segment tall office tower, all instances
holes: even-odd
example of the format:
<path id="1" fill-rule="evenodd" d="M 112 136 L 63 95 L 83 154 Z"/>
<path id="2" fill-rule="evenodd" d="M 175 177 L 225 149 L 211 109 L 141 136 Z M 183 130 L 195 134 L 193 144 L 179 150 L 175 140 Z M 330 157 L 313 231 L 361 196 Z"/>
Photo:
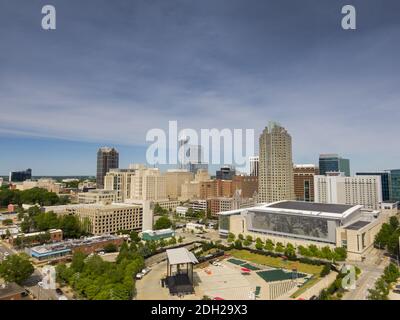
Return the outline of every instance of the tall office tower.
<path id="1" fill-rule="evenodd" d="M 9 182 L 22 182 L 26 180 L 31 180 L 32 178 L 32 169 L 28 169 L 24 171 L 20 171 L 10 172 L 9 177 Z"/>
<path id="2" fill-rule="evenodd" d="M 346 176 L 350 176 L 350 161 L 351 160 L 342 158 L 337 154 L 321 154 L 319 158 L 319 170 L 321 175 L 325 175 L 329 172 L 343 172 Z"/>
<path id="3" fill-rule="evenodd" d="M 99 189 L 103 189 L 104 187 L 104 178 L 107 173 L 110 169 L 114 169 L 119 167 L 119 154 L 117 150 L 113 148 L 107 147 L 103 147 L 98 150 L 97 155 L 97 174 L 96 178 L 97 188 Z"/>
<path id="4" fill-rule="evenodd" d="M 319 174 L 319 170 L 318 167 L 312 164 L 302 164 L 300 165 L 294 165 L 293 171 L 294 179 L 294 189 L 296 200 L 300 201 L 304 201 L 313 202 L 314 200 L 314 176 Z"/>
<path id="5" fill-rule="evenodd" d="M 179 169 L 187 170 L 191 173 L 196 174 L 198 170 L 208 170 L 208 164 L 203 161 L 203 151 L 201 145 L 193 145 L 189 144 L 189 138 L 185 136 L 179 137 L 178 144 L 179 144 L 178 157 Z"/>
<path id="6" fill-rule="evenodd" d="M 222 167 L 218 170 L 216 172 L 216 179 L 225 180 L 232 180 L 233 178 L 236 174 L 236 170 L 232 166 L 228 166 L 226 165 Z"/>
<path id="7" fill-rule="evenodd" d="M 259 172 L 259 157 L 257 156 L 253 156 L 249 158 L 250 168 L 250 176 L 258 176 Z"/>
<path id="8" fill-rule="evenodd" d="M 264 130 L 259 139 L 259 175 L 258 202 L 267 203 L 284 200 L 294 200 L 293 170 L 292 153 L 292 140 L 290 135 L 285 128 L 276 123 L 272 122 Z"/>
<path id="9" fill-rule="evenodd" d="M 400 201 L 400 169 L 397 169 L 393 170 L 388 170 L 388 171 L 390 174 L 390 191 L 391 193 L 390 198 L 391 196 L 390 200 L 396 201 Z"/>
<path id="10" fill-rule="evenodd" d="M 390 177 L 390 173 L 388 172 L 362 172 L 360 173 L 356 173 L 356 176 L 380 176 L 381 178 L 382 199 L 382 201 L 387 201 L 391 200 L 391 192 Z"/>
<path id="11" fill-rule="evenodd" d="M 381 177 L 379 175 L 371 176 L 361 176 L 347 177 L 343 175 L 330 176 L 314 175 L 314 191 L 315 189 L 314 198 L 315 202 L 336 204 L 357 205 L 362 205 L 366 208 L 371 209 L 378 209 L 381 201 L 382 203 Z"/>

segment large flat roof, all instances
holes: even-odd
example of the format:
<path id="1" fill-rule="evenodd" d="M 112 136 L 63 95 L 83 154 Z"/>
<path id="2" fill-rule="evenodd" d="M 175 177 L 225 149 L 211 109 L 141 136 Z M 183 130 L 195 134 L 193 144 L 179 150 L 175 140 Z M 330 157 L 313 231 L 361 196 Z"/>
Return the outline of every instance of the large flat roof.
<path id="1" fill-rule="evenodd" d="M 284 209 L 298 210 L 307 211 L 314 211 L 332 213 L 342 214 L 353 207 L 353 205 L 335 204 L 315 203 L 311 202 L 293 201 L 283 201 L 269 204 L 265 207 Z"/>
<path id="2" fill-rule="evenodd" d="M 283 214 L 289 214 L 308 216 L 312 216 L 329 219 L 343 219 L 356 212 L 362 209 L 362 205 L 327 204 L 323 203 L 318 203 L 298 201 L 280 201 L 272 203 L 262 203 L 252 207 L 233 210 L 219 213 L 221 215 L 231 215 L 240 214 L 246 212 L 261 212 Z"/>
<path id="3" fill-rule="evenodd" d="M 367 225 L 371 223 L 371 221 L 364 221 L 360 220 L 360 221 L 355 222 L 346 227 L 345 228 L 345 229 L 352 230 L 359 230 L 366 226 Z"/>

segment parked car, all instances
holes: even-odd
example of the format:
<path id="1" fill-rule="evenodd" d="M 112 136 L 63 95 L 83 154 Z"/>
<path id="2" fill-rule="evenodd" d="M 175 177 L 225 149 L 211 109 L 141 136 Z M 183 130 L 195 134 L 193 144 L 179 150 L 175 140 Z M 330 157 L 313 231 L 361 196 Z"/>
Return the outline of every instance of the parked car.
<path id="1" fill-rule="evenodd" d="M 56 288 L 55 290 L 57 294 L 61 296 L 62 294 L 63 296 L 63 292 L 60 288 Z"/>
<path id="2" fill-rule="evenodd" d="M 141 279 L 143 278 L 143 274 L 142 273 L 138 273 L 137 275 L 136 273 L 136 279 L 140 280 Z"/>
<path id="3" fill-rule="evenodd" d="M 393 293 L 400 294 L 400 290 L 398 289 L 396 289 L 392 291 L 395 292 Z"/>
<path id="4" fill-rule="evenodd" d="M 312 300 L 318 300 L 318 297 L 314 295 L 309 299 Z"/>

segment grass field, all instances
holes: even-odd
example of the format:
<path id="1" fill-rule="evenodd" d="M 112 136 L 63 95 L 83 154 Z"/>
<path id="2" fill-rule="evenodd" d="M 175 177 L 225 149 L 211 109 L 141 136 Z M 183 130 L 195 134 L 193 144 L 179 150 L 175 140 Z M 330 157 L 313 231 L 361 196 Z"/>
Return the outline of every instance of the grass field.
<path id="1" fill-rule="evenodd" d="M 232 257 L 249 261 L 257 264 L 264 265 L 276 268 L 292 269 L 295 265 L 299 273 L 300 272 L 314 275 L 313 277 L 297 290 L 291 297 L 296 298 L 313 286 L 321 279 L 319 275 L 323 268 L 323 266 L 312 265 L 303 263 L 297 262 L 286 261 L 281 258 L 278 258 L 252 253 L 246 250 L 241 250 L 233 249 L 228 252 Z"/>
<path id="2" fill-rule="evenodd" d="M 250 252 L 246 250 L 240 250 L 234 249 L 226 252 L 235 258 L 244 260 L 258 264 L 272 267 L 277 268 L 281 268 L 290 270 L 297 267 L 297 271 L 303 273 L 312 274 L 318 276 L 322 270 L 323 266 L 312 265 L 303 263 L 290 261 L 286 261 L 281 258 L 277 257 L 266 256 Z"/>

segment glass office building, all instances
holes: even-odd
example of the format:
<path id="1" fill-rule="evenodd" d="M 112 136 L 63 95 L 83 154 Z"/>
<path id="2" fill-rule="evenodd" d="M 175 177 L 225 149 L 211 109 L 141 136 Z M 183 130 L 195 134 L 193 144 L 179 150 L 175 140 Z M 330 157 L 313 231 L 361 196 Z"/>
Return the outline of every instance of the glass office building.
<path id="1" fill-rule="evenodd" d="M 400 169 L 395 169 L 397 170 L 391 170 L 387 171 L 390 173 L 390 186 L 391 196 L 390 200 L 396 201 L 400 201 Z"/>
<path id="2" fill-rule="evenodd" d="M 339 157 L 337 154 L 321 154 L 319 158 L 319 165 L 320 175 L 326 175 L 326 173 L 331 172 L 343 172 L 346 176 L 350 176 L 350 160 Z"/>

